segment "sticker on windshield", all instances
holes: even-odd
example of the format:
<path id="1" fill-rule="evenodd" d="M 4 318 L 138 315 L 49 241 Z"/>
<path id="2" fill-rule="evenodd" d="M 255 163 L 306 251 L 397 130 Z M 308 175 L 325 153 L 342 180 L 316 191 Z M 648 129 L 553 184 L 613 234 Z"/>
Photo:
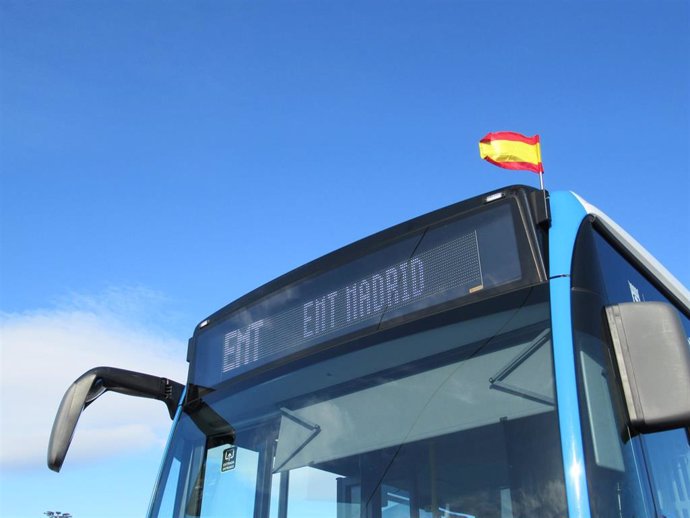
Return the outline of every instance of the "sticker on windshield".
<path id="1" fill-rule="evenodd" d="M 221 470 L 221 472 L 225 472 L 234 469 L 236 465 L 236 456 L 237 446 L 231 446 L 223 451 Z"/>

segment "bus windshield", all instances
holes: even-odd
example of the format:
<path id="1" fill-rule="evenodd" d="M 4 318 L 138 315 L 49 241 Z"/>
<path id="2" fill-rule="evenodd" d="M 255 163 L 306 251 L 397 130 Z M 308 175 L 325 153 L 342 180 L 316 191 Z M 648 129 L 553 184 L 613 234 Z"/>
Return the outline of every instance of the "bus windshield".
<path id="1" fill-rule="evenodd" d="M 547 289 L 538 285 L 495 298 L 471 314 L 454 310 L 374 335 L 367 343 L 349 344 L 294 361 L 289 369 L 239 382 L 222 384 L 202 397 L 205 404 L 234 428 L 233 437 L 209 437 L 196 420 L 183 412 L 174 431 L 150 514 L 155 517 L 320 518 L 400 518 L 560 516 L 565 515 L 565 491 L 557 421 Z"/>

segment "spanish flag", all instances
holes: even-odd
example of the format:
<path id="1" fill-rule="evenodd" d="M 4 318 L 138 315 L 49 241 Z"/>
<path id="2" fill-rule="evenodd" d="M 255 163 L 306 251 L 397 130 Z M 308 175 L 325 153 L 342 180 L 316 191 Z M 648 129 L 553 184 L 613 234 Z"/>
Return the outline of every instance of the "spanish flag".
<path id="1" fill-rule="evenodd" d="M 528 170 L 537 173 L 543 173 L 540 149 L 540 135 L 529 137 L 513 132 L 496 132 L 488 134 L 479 141 L 480 157 L 499 167 L 515 170 Z"/>

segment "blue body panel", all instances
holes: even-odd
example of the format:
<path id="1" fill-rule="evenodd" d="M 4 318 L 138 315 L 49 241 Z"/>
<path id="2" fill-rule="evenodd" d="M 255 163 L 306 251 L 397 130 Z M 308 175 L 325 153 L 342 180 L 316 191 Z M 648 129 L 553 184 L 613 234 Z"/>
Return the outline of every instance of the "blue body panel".
<path id="1" fill-rule="evenodd" d="M 586 212 L 575 196 L 567 192 L 554 192 L 551 196 L 552 225 L 549 235 L 549 248 L 551 316 L 557 396 L 561 441 L 566 484 L 566 491 L 570 518 L 590 518 L 589 500 L 584 465 L 584 456 L 576 381 L 576 369 L 571 317 L 571 271 L 572 255 L 576 236 L 581 223 L 586 216 Z"/>

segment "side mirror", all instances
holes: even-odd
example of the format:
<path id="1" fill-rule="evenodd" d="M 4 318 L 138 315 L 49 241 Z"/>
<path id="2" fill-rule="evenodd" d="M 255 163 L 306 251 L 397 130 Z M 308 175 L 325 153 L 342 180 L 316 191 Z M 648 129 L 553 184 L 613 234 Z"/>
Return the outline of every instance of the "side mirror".
<path id="1" fill-rule="evenodd" d="M 606 314 L 620 381 L 623 391 L 631 428 L 640 433 L 653 432 L 690 426 L 690 344 L 675 309 L 667 303 L 655 302 L 621 303 L 606 307 Z"/>
<path id="2" fill-rule="evenodd" d="M 59 473 L 71 442 L 78 421 L 84 409 L 104 393 L 110 390 L 128 395 L 155 399 L 163 401 L 166 405 L 171 419 L 173 418 L 180 400 L 184 386 L 176 382 L 163 378 L 126 370 L 108 367 L 99 367 L 88 371 L 76 380 L 68 389 L 63 397 L 53 424 L 49 442 L 48 455 L 48 468 Z"/>

